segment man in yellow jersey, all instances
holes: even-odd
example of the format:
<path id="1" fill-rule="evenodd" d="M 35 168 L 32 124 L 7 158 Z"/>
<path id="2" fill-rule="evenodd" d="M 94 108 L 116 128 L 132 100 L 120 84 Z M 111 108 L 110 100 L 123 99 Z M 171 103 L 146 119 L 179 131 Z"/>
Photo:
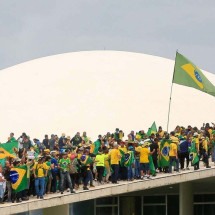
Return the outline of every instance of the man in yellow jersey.
<path id="1" fill-rule="evenodd" d="M 170 163 L 169 164 L 169 173 L 172 173 L 172 165 L 174 161 L 176 164 L 176 172 L 179 172 L 179 162 L 178 158 L 177 145 L 178 142 L 176 141 L 171 140 L 173 141 L 170 143 L 169 159 Z"/>
<path id="2" fill-rule="evenodd" d="M 111 167 L 113 171 L 112 175 L 111 176 L 112 183 L 117 183 L 118 176 L 119 170 L 119 164 L 121 157 L 121 156 L 120 152 L 118 148 L 118 144 L 116 142 L 113 144 L 113 148 L 110 152 L 110 159 Z"/>
<path id="3" fill-rule="evenodd" d="M 160 139 L 164 137 L 164 133 L 165 133 L 160 125 L 158 129 L 158 134 Z"/>
<path id="4" fill-rule="evenodd" d="M 47 177 L 48 167 L 44 162 L 44 158 L 42 156 L 38 156 L 38 162 L 35 163 L 33 167 L 33 172 L 35 180 L 35 187 L 37 198 L 43 199 L 44 190 L 45 186 L 45 177 Z"/>
<path id="5" fill-rule="evenodd" d="M 154 149 L 151 153 L 149 147 L 149 143 L 143 143 L 142 147 L 139 147 L 135 148 L 135 152 L 136 151 L 140 153 L 140 165 L 141 179 L 148 179 L 150 178 L 149 173 L 149 155 L 154 153 L 155 150 Z"/>

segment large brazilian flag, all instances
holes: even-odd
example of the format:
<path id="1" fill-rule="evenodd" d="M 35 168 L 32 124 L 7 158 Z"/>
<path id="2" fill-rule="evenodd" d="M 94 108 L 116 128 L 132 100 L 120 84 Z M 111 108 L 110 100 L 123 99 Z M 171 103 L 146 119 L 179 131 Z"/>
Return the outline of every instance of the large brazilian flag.
<path id="1" fill-rule="evenodd" d="M 160 144 L 160 152 L 159 161 L 160 167 L 164 167 L 169 166 L 169 153 L 171 140 L 169 140 L 163 139 Z"/>
<path id="2" fill-rule="evenodd" d="M 190 87 L 195 88 L 199 90 L 209 94 L 213 96 L 215 96 L 215 87 L 207 78 L 199 68 L 184 56 L 177 52 L 176 54 L 175 67 L 173 81 L 173 83 Z"/>
<path id="3" fill-rule="evenodd" d="M 13 142 L 4 143 L 0 144 L 0 159 L 5 159 L 3 158 L 10 157 L 15 158 L 16 156 L 16 151 L 18 151 L 18 141 L 11 141 Z"/>
<path id="4" fill-rule="evenodd" d="M 11 169 L 10 173 L 10 177 L 12 185 L 12 187 L 15 192 L 19 192 L 23 190 L 27 189 L 28 185 L 27 172 L 27 166 L 25 165 L 21 165 L 23 166 L 18 166 Z"/>

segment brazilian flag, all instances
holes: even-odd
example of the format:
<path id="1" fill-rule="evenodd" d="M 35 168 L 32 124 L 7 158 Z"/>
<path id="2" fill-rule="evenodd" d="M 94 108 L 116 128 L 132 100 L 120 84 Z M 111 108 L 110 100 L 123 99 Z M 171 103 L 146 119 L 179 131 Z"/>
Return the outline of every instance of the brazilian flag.
<path id="1" fill-rule="evenodd" d="M 157 127 L 155 122 L 153 122 L 153 123 L 150 128 L 149 128 L 147 132 L 147 136 L 150 136 L 152 134 L 156 134 L 157 132 Z"/>
<path id="2" fill-rule="evenodd" d="M 164 167 L 169 166 L 169 153 L 171 140 L 169 140 L 163 139 L 160 144 L 160 154 L 159 159 L 160 167 Z"/>
<path id="3" fill-rule="evenodd" d="M 92 158 L 90 156 L 86 155 L 82 155 L 80 158 L 80 161 L 83 166 L 87 166 L 91 164 L 92 162 Z"/>
<path id="4" fill-rule="evenodd" d="M 173 81 L 173 83 L 190 87 L 197 89 L 201 91 L 209 94 L 213 96 L 215 96 L 215 87 L 207 78 L 199 68 L 189 60 L 179 53 L 177 51 L 176 55 L 175 66 Z"/>
<path id="5" fill-rule="evenodd" d="M 196 143 L 194 142 L 192 142 L 191 145 L 190 149 L 189 147 L 190 157 L 192 165 L 195 165 L 199 160 L 198 154 L 196 148 Z"/>
<path id="6" fill-rule="evenodd" d="M 23 190 L 27 189 L 28 185 L 27 172 L 27 166 L 25 165 L 21 165 L 23 166 L 18 166 L 11 169 L 10 174 L 10 178 L 12 185 L 12 187 L 15 192 L 19 192 Z"/>
<path id="7" fill-rule="evenodd" d="M 131 166 L 132 164 L 133 162 L 134 164 L 134 152 L 132 151 L 128 151 L 128 152 L 124 154 L 124 166 L 127 167 Z"/>
<path id="8" fill-rule="evenodd" d="M 15 158 L 16 156 L 16 151 L 18 151 L 18 141 L 11 141 L 13 142 L 4 143 L 0 144 L 0 159 L 7 158 L 5 157 L 10 157 Z"/>
<path id="9" fill-rule="evenodd" d="M 125 152 L 124 151 L 119 149 L 121 156 L 120 165 L 123 166 L 125 165 Z"/>
<path id="10" fill-rule="evenodd" d="M 98 153 L 99 148 L 101 147 L 101 143 L 100 140 L 98 140 L 94 142 L 92 148 L 93 146 L 93 151 L 91 152 L 95 155 L 99 154 Z"/>

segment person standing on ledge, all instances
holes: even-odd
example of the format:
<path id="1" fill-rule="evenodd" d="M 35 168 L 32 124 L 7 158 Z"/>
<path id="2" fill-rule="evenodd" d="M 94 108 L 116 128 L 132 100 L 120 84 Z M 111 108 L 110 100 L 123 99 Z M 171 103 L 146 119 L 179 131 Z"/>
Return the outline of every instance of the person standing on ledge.
<path id="1" fill-rule="evenodd" d="M 112 183 L 115 183 L 116 185 L 117 182 L 119 170 L 119 164 L 121 157 L 120 151 L 119 151 L 117 142 L 116 141 L 113 145 L 113 149 L 110 152 L 110 157 L 111 167 L 113 171 L 112 175 L 111 176 Z"/>

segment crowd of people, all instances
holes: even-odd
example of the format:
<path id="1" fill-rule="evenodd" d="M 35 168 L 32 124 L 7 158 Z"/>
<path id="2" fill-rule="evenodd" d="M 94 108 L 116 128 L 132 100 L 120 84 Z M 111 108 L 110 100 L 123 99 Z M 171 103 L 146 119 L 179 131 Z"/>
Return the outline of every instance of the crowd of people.
<path id="1" fill-rule="evenodd" d="M 16 157 L 6 157 L 5 161 L 0 164 L 0 203 L 28 201 L 30 196 L 35 196 L 39 199 L 43 199 L 44 195 L 59 192 L 62 194 L 65 192 L 75 193 L 76 190 L 81 189 L 87 190 L 96 185 L 107 183 L 118 183 L 119 180 L 148 180 L 161 172 L 168 173 L 183 171 L 193 166 L 195 171 L 199 169 L 199 162 L 202 161 L 206 168 L 210 168 L 209 163 L 209 158 L 215 163 L 215 125 L 207 123 L 200 128 L 188 126 L 189 127 L 178 126 L 170 133 L 164 131 L 160 125 L 156 132 L 145 133 L 143 129 L 139 132 L 131 131 L 126 137 L 123 131 L 117 128 L 113 133 L 109 132 L 104 135 L 99 135 L 97 140 L 93 142 L 84 131 L 82 136 L 78 131 L 72 139 L 63 133 L 60 137 L 54 134 L 49 137 L 47 134 L 41 142 L 39 139 L 32 139 L 24 132 L 19 138 L 15 138 L 13 133 L 11 133 L 6 145 L 13 141 L 18 141 L 18 149 L 15 151 Z M 27 166 L 27 182 L 26 187 L 22 191 L 16 192 L 12 187 L 12 173 L 10 169 L 22 166 Z M 165 159 L 166 163 L 162 163 L 162 159 Z M 168 143 L 165 148 L 163 143 Z M 2 148 L 0 144 L 0 154 Z"/>

